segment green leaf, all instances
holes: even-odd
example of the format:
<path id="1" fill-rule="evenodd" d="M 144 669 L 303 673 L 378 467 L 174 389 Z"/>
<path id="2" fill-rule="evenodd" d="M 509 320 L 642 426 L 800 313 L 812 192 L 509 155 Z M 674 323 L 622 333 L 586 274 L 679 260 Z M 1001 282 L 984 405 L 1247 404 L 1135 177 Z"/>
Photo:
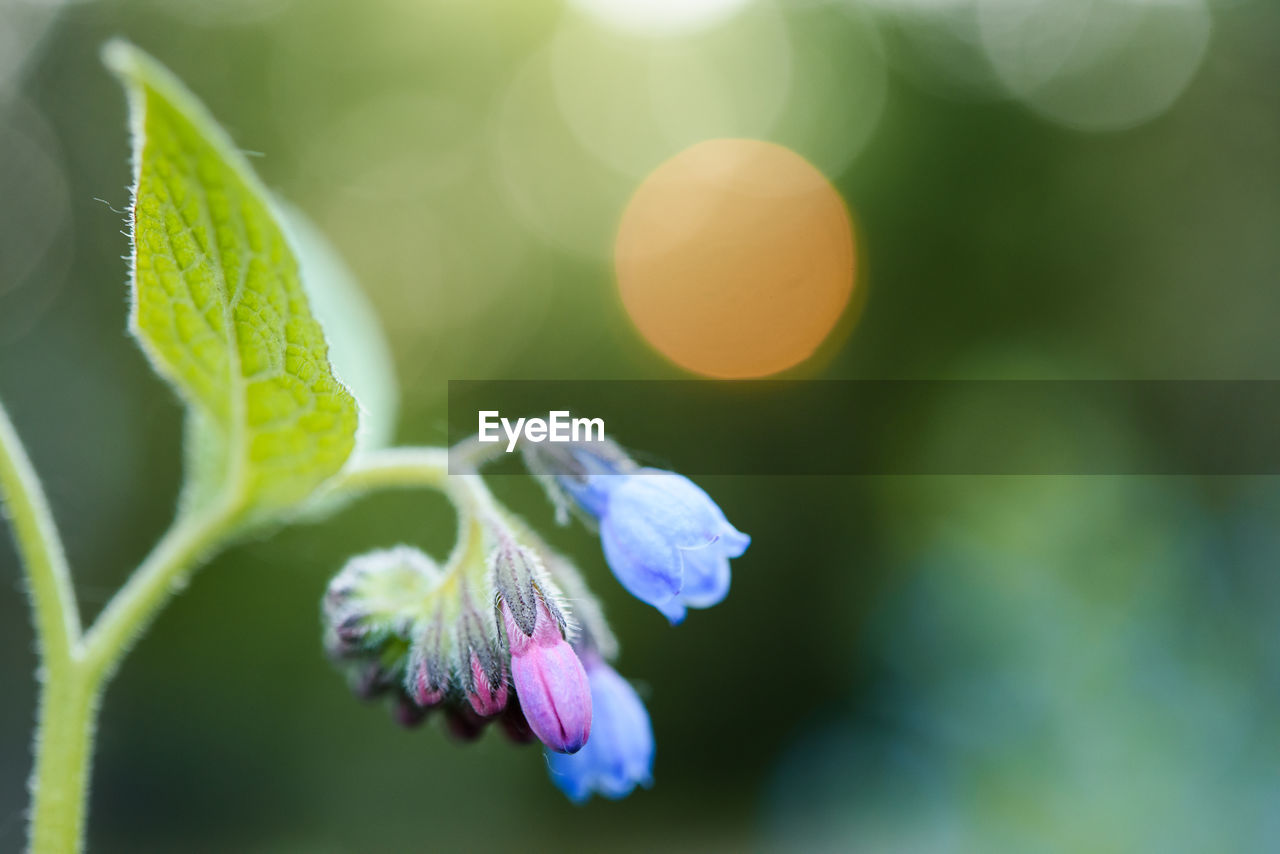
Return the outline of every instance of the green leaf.
<path id="1" fill-rule="evenodd" d="M 399 392 L 392 355 L 377 314 L 337 251 L 319 230 L 299 210 L 278 199 L 277 207 L 300 263 L 303 282 L 314 314 L 320 322 L 330 346 L 330 360 L 336 376 L 355 396 L 359 409 L 359 428 L 356 435 L 356 452 L 387 447 L 393 440 L 399 405 Z"/>
<path id="2" fill-rule="evenodd" d="M 159 63 L 130 44 L 114 41 L 104 47 L 104 62 L 122 81 L 129 97 L 134 148 L 133 243 L 130 328 L 157 371 L 172 384 L 188 406 L 188 460 L 184 511 L 219 502 L 222 508 L 263 518 L 293 508 L 342 467 L 353 448 L 357 424 L 356 403 L 331 370 L 323 331 L 311 311 L 300 278 L 299 265 L 265 189 L 235 146 L 191 93 Z"/>

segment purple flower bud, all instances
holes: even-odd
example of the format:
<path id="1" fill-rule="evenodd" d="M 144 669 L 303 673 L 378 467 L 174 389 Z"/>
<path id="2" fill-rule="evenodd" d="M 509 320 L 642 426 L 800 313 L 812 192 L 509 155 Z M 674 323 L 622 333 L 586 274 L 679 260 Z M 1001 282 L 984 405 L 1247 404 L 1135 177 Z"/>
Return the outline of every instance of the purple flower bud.
<path id="1" fill-rule="evenodd" d="M 439 704 L 444 699 L 445 691 L 433 677 L 426 660 L 421 660 L 417 665 L 411 676 L 412 680 L 409 695 L 415 703 L 423 707 L 429 707 Z"/>
<path id="2" fill-rule="evenodd" d="M 393 682 L 379 662 L 375 661 L 362 662 L 351 671 L 350 684 L 352 690 L 360 699 L 371 700 L 383 695 L 392 687 Z"/>
<path id="3" fill-rule="evenodd" d="M 473 587 L 471 582 L 460 586 L 460 608 L 456 621 L 458 647 L 455 652 L 455 668 L 461 679 L 463 691 L 474 710 L 482 716 L 494 716 L 505 707 L 508 698 L 506 660 L 490 605 L 483 613 L 476 603 L 493 601 L 493 592 Z"/>
<path id="4" fill-rule="evenodd" d="M 497 591 L 510 610 L 512 618 L 525 636 L 531 636 L 535 628 L 538 612 L 539 596 L 535 586 L 537 575 L 540 571 L 540 562 L 534 553 L 508 537 L 502 538 L 491 559 Z"/>
<path id="5" fill-rule="evenodd" d="M 548 753 L 548 766 L 553 781 L 571 800 L 581 803 L 595 793 L 614 799 L 626 796 L 638 785 L 647 786 L 651 783 L 654 742 L 649 716 L 635 690 L 595 653 L 585 655 L 585 666 L 589 681 L 594 715 L 591 741 L 575 755 Z"/>
<path id="6" fill-rule="evenodd" d="M 324 641 L 327 651 L 350 676 L 353 689 L 359 696 L 367 698 L 379 696 L 396 687 L 408 698 L 415 697 L 411 685 L 410 636 L 415 630 L 416 616 L 412 607 L 431 594 L 440 579 L 440 569 L 425 555 L 406 546 L 353 557 L 330 583 L 323 601 Z"/>
<path id="7" fill-rule="evenodd" d="M 404 687 L 405 693 L 421 706 L 427 707 L 439 704 L 445 699 L 450 682 L 450 673 L 443 650 L 444 636 L 441 613 L 438 609 L 433 616 L 423 621 L 415 635 L 411 648 Z"/>
<path id="8" fill-rule="evenodd" d="M 393 719 L 401 726 L 407 729 L 417 728 L 425 720 L 428 710 L 415 704 L 415 701 L 400 693 L 395 699 L 392 709 Z"/>
<path id="9" fill-rule="evenodd" d="M 581 661 L 562 635 L 559 625 L 544 603 L 539 603 L 535 630 L 530 638 L 522 632 L 504 601 L 502 611 L 512 655 L 511 666 L 513 681 L 522 711 L 533 733 L 551 750 L 563 753 L 573 753 L 581 749 L 590 735 L 592 710 L 590 688 Z"/>
<path id="10" fill-rule="evenodd" d="M 457 741 L 468 742 L 476 740 L 483 732 L 488 723 L 488 719 L 480 716 L 468 705 L 454 705 L 447 710 L 446 717 L 446 723 L 449 734 Z"/>
<path id="11" fill-rule="evenodd" d="M 354 635 L 349 631 L 343 631 L 339 627 L 329 626 L 325 628 L 323 642 L 325 650 L 330 657 L 336 660 L 348 659 L 358 657 L 363 650 L 360 643 L 361 635 Z"/>
<path id="12" fill-rule="evenodd" d="M 468 700 L 477 714 L 487 717 L 498 714 L 507 705 L 508 691 L 505 681 L 493 682 L 482 665 L 477 652 L 471 652 L 470 668 L 473 684 L 467 694 Z"/>
<path id="13" fill-rule="evenodd" d="M 368 632 L 361 615 L 352 615 L 347 617 L 333 627 L 334 635 L 346 648 L 356 648 Z"/>

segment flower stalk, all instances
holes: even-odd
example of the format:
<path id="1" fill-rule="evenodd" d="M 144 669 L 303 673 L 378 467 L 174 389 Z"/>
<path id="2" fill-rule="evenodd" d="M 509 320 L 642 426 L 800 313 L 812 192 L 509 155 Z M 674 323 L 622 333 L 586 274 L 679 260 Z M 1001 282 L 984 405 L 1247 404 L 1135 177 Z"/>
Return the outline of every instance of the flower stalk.
<path id="1" fill-rule="evenodd" d="M 34 854 L 63 854 L 82 850 L 86 822 L 87 798 L 97 714 L 103 692 L 131 646 L 151 624 L 171 594 L 185 585 L 195 570 L 232 542 L 241 518 L 234 504 L 224 504 L 199 514 L 179 517 L 87 631 L 82 632 L 70 573 L 53 519 L 34 469 L 4 409 L 0 405 L 0 496 L 12 529 L 30 597 L 38 645 L 40 700 L 34 744 L 35 764 L 30 780 L 29 849 Z M 491 500 L 478 479 L 448 478 L 448 452 L 440 448 L 404 448 L 372 455 L 368 460 L 355 461 L 321 495 L 356 494 L 385 488 L 419 486 L 442 489 L 458 504 L 461 517 Z M 470 537 L 459 537 L 459 550 L 467 547 Z"/>

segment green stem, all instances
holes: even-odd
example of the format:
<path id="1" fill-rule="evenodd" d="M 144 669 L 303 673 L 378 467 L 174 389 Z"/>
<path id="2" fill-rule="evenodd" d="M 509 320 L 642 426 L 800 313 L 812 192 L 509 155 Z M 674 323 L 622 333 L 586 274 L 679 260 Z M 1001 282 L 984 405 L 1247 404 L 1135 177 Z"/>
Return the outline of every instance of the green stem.
<path id="1" fill-rule="evenodd" d="M 133 641 L 155 616 L 172 588 L 187 577 L 204 553 L 212 550 L 235 523 L 232 513 L 214 513 L 174 526 L 114 598 L 87 635 L 83 635 L 65 555 L 38 478 L 4 409 L 0 406 L 0 488 L 29 590 L 40 658 L 38 677 L 40 692 L 34 767 L 29 785 L 32 799 L 29 832 L 30 850 L 37 853 L 80 851 L 84 833 L 87 787 L 97 709 L 103 687 Z"/>
<path id="2" fill-rule="evenodd" d="M 63 548 L 39 481 L 4 408 L 0 404 L 0 494 L 14 531 L 18 554 L 25 569 L 37 636 L 42 656 L 47 663 L 69 663 L 80 637 L 80 622 Z"/>
<path id="3" fill-rule="evenodd" d="M 235 528 L 239 516 L 236 506 L 226 506 L 206 513 L 180 519 L 165 534 L 120 590 L 116 593 L 85 635 L 82 645 L 87 675 L 96 683 L 105 685 L 133 643 L 151 623 L 171 594 L 184 587 L 193 572 L 221 547 Z"/>
<path id="4" fill-rule="evenodd" d="M 171 528 L 103 611 L 91 629 L 70 648 L 66 659 L 42 651 L 41 695 L 35 746 L 36 760 L 31 785 L 30 850 L 38 854 L 80 851 L 83 841 L 88 783 L 97 710 L 103 689 L 135 639 L 146 629 L 173 590 L 185 581 L 197 565 L 222 542 L 235 525 L 235 513 L 220 512 L 182 521 Z"/>
<path id="5" fill-rule="evenodd" d="M 42 684 L 35 748 L 36 758 L 35 769 L 30 782 L 32 802 L 29 835 L 30 851 L 39 854 L 64 854 L 81 850 L 85 824 L 87 790 L 100 689 L 88 675 L 80 663 L 60 672 L 46 666 Z"/>
<path id="6" fill-rule="evenodd" d="M 326 492 L 361 493 L 385 488 L 430 487 L 445 489 L 449 472 L 449 452 L 442 448 L 416 447 L 402 447 L 369 452 L 360 455 L 332 482 Z"/>
<path id="7" fill-rule="evenodd" d="M 33 800 L 30 822 L 31 848 L 37 852 L 61 852 L 78 850 L 83 833 L 84 793 L 97 692 L 84 679 L 80 651 L 80 621 L 62 545 L 37 476 L 4 409 L 0 405 L 0 494 L 13 529 L 18 554 L 26 575 L 41 664 L 37 676 L 40 685 L 39 722 L 35 740 L 36 765 L 29 783 Z"/>
<path id="8" fill-rule="evenodd" d="M 230 501 L 198 515 L 179 517 L 83 636 L 65 558 L 38 480 L 6 415 L 0 407 L 0 486 L 28 580 L 41 657 L 40 679 L 41 691 L 35 749 L 35 768 L 31 779 L 30 850 L 36 854 L 59 854 L 81 850 L 85 825 L 86 797 L 97 712 L 101 695 L 129 648 L 154 619 L 171 593 L 186 583 L 195 569 L 227 542 L 241 520 L 238 505 Z M 355 461 L 325 489 L 325 494 L 358 493 L 392 487 L 435 487 L 447 493 L 465 517 L 494 512 L 492 498 L 477 475 L 448 476 L 449 452 L 434 448 L 400 448 L 371 453 Z"/>
<path id="9" fill-rule="evenodd" d="M 442 448 L 406 447 L 382 450 L 362 455 L 329 485 L 326 494 L 340 493 L 357 494 L 387 488 L 434 488 L 444 493 L 460 512 L 460 523 L 497 518 L 500 513 L 491 494 L 478 474 L 470 473 L 449 474 L 451 451 Z M 460 524 L 459 545 L 462 539 L 461 530 L 465 525 Z M 455 459 L 455 469 L 463 466 Z"/>

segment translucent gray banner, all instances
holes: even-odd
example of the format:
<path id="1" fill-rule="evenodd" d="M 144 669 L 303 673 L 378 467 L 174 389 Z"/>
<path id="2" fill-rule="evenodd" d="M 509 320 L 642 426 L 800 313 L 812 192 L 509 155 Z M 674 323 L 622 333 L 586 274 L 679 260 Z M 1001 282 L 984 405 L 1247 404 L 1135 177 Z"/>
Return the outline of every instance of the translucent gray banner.
<path id="1" fill-rule="evenodd" d="M 487 457 L 516 457 L 526 443 L 572 438 L 576 421 L 579 441 L 601 421 L 604 433 L 644 463 L 699 475 L 1280 475 L 1280 381 L 539 381 L 449 381 L 449 439 L 454 443 L 474 438 L 483 428 L 487 442 L 478 446 Z"/>

